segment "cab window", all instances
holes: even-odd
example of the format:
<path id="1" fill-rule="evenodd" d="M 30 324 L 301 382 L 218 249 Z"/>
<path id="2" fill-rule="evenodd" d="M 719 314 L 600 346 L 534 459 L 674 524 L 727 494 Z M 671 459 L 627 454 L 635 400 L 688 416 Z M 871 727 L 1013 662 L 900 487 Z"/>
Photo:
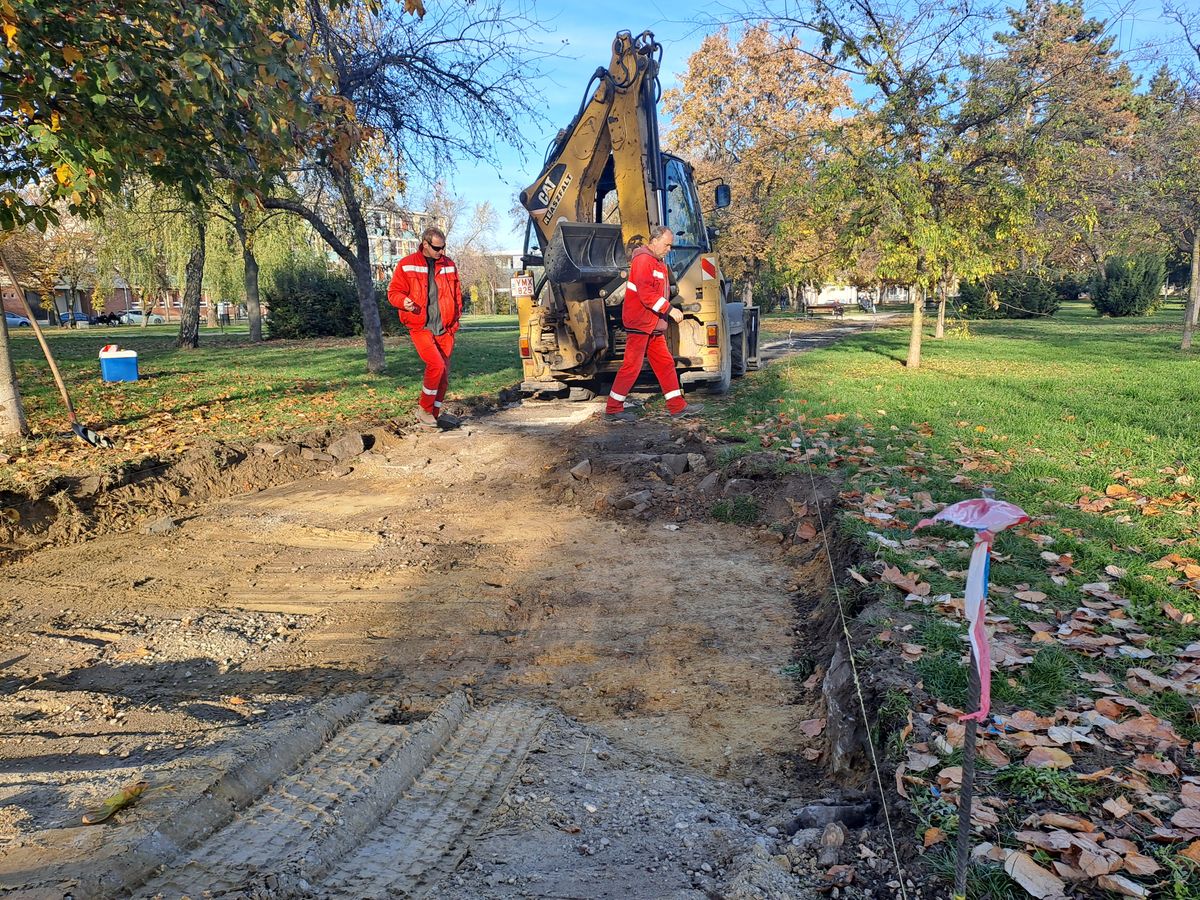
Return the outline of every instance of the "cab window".
<path id="1" fill-rule="evenodd" d="M 666 165 L 666 223 L 675 234 L 674 248 L 668 261 L 674 271 L 678 273 L 683 271 L 700 251 L 705 250 L 704 230 L 696 198 L 690 186 L 686 168 L 682 162 L 676 159 L 668 159 Z"/>

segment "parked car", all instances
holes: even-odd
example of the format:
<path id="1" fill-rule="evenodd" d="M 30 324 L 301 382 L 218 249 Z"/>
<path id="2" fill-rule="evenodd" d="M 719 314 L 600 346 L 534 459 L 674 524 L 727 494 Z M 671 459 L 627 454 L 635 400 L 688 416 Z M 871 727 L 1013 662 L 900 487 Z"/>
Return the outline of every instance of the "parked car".
<path id="1" fill-rule="evenodd" d="M 27 317 L 6 311 L 5 313 L 6 323 L 8 327 L 31 327 L 31 322 Z"/>
<path id="2" fill-rule="evenodd" d="M 66 312 L 59 312 L 60 323 L 65 324 L 73 319 L 77 323 L 83 323 L 90 324 L 91 320 L 87 314 L 79 311 L 75 311 L 70 313 Z"/>
<path id="3" fill-rule="evenodd" d="M 119 320 L 121 324 L 135 325 L 139 325 L 143 324 L 143 312 L 135 310 L 127 310 L 120 315 Z M 149 316 L 149 324 L 157 325 L 166 323 L 162 315 L 151 313 Z"/>

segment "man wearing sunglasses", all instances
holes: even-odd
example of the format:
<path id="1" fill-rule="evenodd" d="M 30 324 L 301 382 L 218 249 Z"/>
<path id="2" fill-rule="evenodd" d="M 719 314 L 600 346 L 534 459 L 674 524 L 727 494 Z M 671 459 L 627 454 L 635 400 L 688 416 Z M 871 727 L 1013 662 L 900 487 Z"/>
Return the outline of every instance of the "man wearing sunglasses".
<path id="1" fill-rule="evenodd" d="M 416 414 L 418 425 L 431 428 L 438 428 L 439 416 L 444 424 L 456 424 L 450 416 L 442 416 L 441 409 L 447 389 L 451 355 L 462 309 L 462 293 L 456 266 L 446 255 L 446 236 L 440 228 L 430 227 L 423 232 L 419 250 L 399 260 L 389 286 L 388 301 L 399 310 L 400 322 L 407 327 L 415 348 L 426 367 Z"/>

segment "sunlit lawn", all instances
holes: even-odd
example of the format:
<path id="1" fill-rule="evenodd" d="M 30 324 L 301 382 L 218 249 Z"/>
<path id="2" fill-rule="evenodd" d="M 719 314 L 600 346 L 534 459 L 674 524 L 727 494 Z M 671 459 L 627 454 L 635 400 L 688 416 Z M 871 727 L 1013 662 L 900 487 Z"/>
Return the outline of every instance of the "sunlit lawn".
<path id="1" fill-rule="evenodd" d="M 377 421 L 408 413 L 416 403 L 422 367 L 406 337 L 387 338 L 388 372 L 380 376 L 367 375 L 361 339 L 249 342 L 243 329 L 203 329 L 200 350 L 182 351 L 173 348 L 177 325 L 46 331 L 81 419 L 116 442 L 116 450 L 101 451 L 64 436 L 68 418 L 30 328 L 12 329 L 12 343 L 26 410 L 35 438 L 5 452 L 13 458 L 3 468 L 3 481 L 10 484 L 43 478 L 51 472 L 87 470 L 142 454 L 179 451 L 207 437 L 244 439 L 360 421 Z M 461 333 L 455 350 L 450 397 L 491 395 L 520 379 L 515 329 Z M 103 383 L 100 378 L 98 352 L 106 342 L 139 352 L 140 381 L 127 383 Z"/>
<path id="2" fill-rule="evenodd" d="M 1147 565 L 1172 550 L 1195 556 L 1200 469 L 1200 356 L 1178 351 L 1180 312 L 1176 310 L 1137 320 L 1100 319 L 1080 304 L 1051 319 L 970 323 L 970 336 L 925 341 L 922 366 L 916 372 L 905 369 L 908 328 L 886 329 L 849 338 L 832 347 L 794 358 L 751 378 L 717 415 L 753 438 L 752 424 L 779 415 L 794 422 L 802 417 L 837 436 L 873 444 L 877 473 L 868 473 L 866 484 L 929 490 L 937 501 L 949 502 L 975 495 L 983 482 L 995 485 L 998 495 L 1050 519 L 1082 570 L 1096 574 L 1111 562 L 1129 570 L 1121 584 L 1131 596 L 1153 605 L 1163 598 L 1161 573 L 1146 582 Z M 1078 506 L 1081 497 L 1101 495 L 1113 484 L 1129 489 L 1132 498 L 1115 498 L 1110 509 L 1087 512 Z M 918 485 L 896 468 L 910 463 L 909 450 L 921 451 L 930 481 Z M 1007 537 L 1001 545 L 1042 574 L 1036 547 Z M 1191 595 L 1169 594 L 1200 612 Z M 951 483 L 960 474 L 967 484 Z"/>

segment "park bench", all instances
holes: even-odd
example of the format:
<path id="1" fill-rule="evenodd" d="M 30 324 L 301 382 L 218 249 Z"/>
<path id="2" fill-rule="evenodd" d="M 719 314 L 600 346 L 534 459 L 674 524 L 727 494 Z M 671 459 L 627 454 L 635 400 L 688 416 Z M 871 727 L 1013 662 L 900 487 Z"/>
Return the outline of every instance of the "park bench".
<path id="1" fill-rule="evenodd" d="M 844 304 L 837 302 L 827 303 L 805 304 L 804 310 L 807 317 L 814 317 L 817 313 L 828 311 L 836 318 L 840 318 L 844 316 Z"/>

